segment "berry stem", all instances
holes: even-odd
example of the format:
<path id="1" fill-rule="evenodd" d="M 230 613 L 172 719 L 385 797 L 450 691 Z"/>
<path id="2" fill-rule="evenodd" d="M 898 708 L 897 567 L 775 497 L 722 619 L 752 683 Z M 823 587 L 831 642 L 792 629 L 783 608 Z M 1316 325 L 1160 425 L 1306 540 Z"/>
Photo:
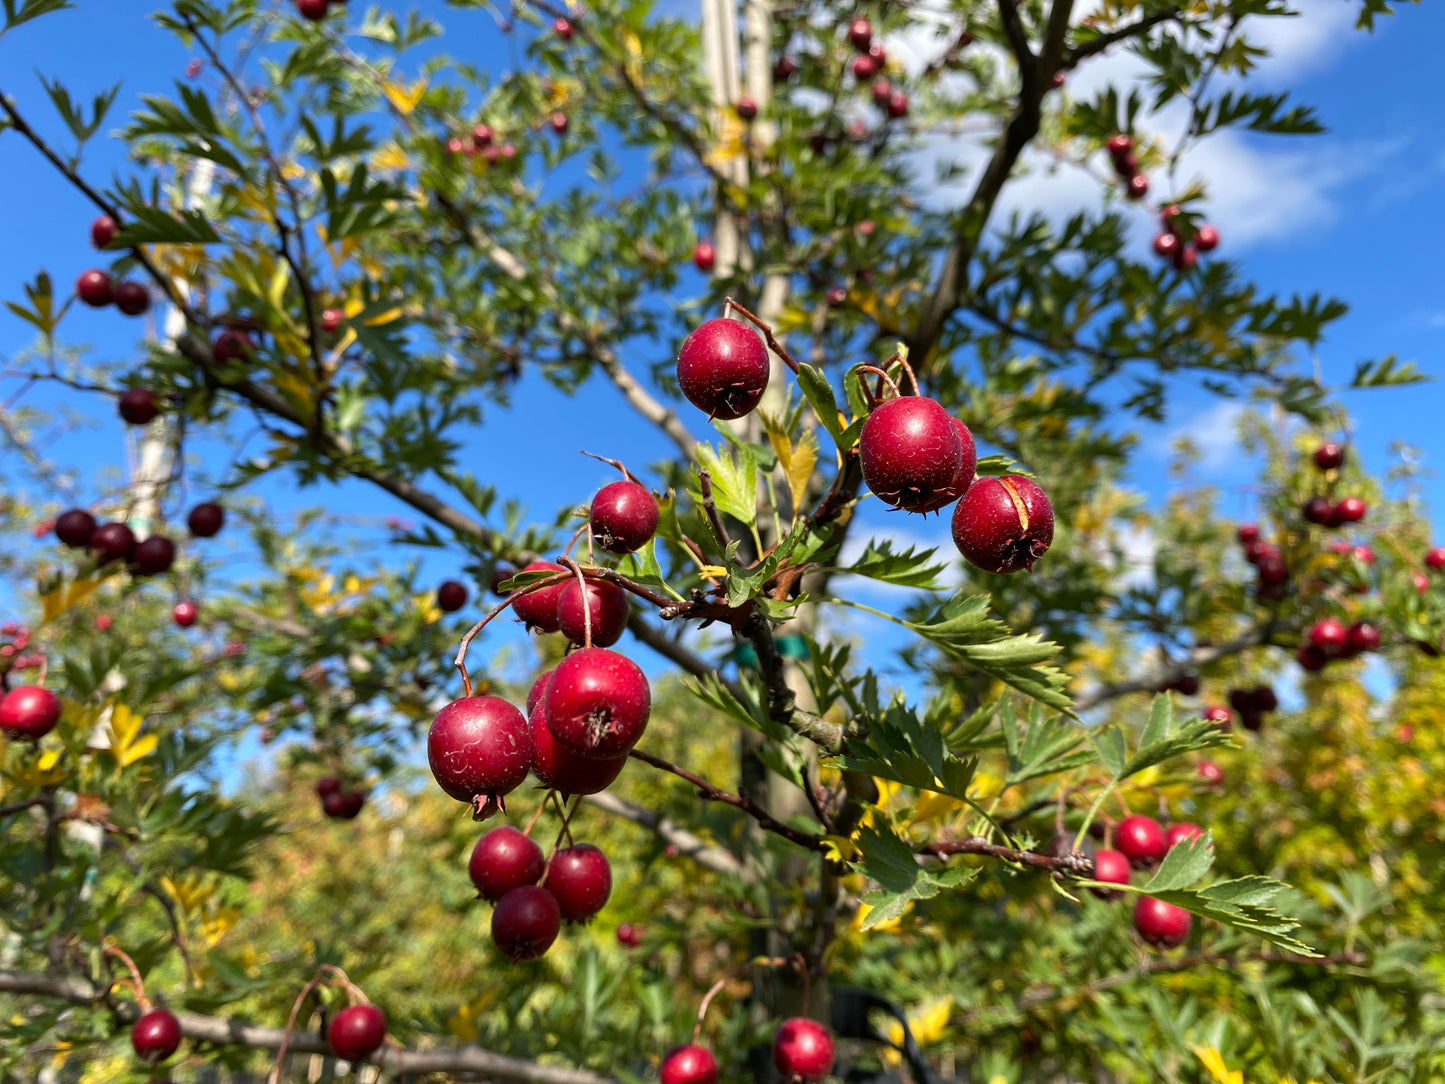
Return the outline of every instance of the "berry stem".
<path id="1" fill-rule="evenodd" d="M 543 800 L 534 812 L 525 829 L 523 835 L 530 838 L 530 834 L 540 817 L 542 813 L 546 808 L 550 799 L 554 793 L 550 788 Z"/>
<path id="2" fill-rule="evenodd" d="M 884 368 L 890 368 L 896 362 L 900 365 L 910 380 L 914 396 L 921 396 L 921 391 L 919 382 L 907 356 L 906 346 L 900 344 L 898 349 L 884 364 Z"/>
<path id="3" fill-rule="evenodd" d="M 590 601 L 587 589 L 586 580 L 580 567 L 571 557 L 565 555 L 557 562 L 572 571 L 575 575 L 581 594 L 584 622 L 584 650 L 592 647 L 592 626 Z"/>
<path id="4" fill-rule="evenodd" d="M 706 1014 L 712 1000 L 717 993 L 721 991 L 732 976 L 731 971 L 713 984 L 706 993 L 701 1001 L 691 1041 L 694 1045 L 698 1044 Z"/>
<path id="5" fill-rule="evenodd" d="M 130 988 L 143 1012 L 150 1011 L 152 1004 L 144 989 L 143 981 L 133 960 L 127 953 L 115 946 L 107 943 L 102 945 L 102 952 L 118 959 L 125 965 L 131 976 L 129 980 L 118 980 Z"/>
<path id="6" fill-rule="evenodd" d="M 854 367 L 854 372 L 868 372 L 878 374 L 891 390 L 895 398 L 903 397 L 901 391 L 892 378 L 884 369 L 868 364 L 860 364 Z"/>
<path id="7" fill-rule="evenodd" d="M 473 686 L 465 664 L 465 658 L 471 642 L 487 624 L 507 608 L 512 605 L 516 598 L 544 588 L 555 586 L 571 578 L 569 573 L 560 573 L 533 584 L 521 591 L 511 594 L 480 619 L 463 637 L 453 663 L 462 676 L 465 694 L 468 698 L 473 695 Z"/>
<path id="8" fill-rule="evenodd" d="M 799 373 L 799 365 L 792 357 L 776 340 L 770 326 L 753 313 L 729 297 L 725 299 L 724 316 L 730 315 L 731 311 L 736 311 L 761 331 L 769 348 L 785 362 L 795 376 Z"/>
<path id="9" fill-rule="evenodd" d="M 581 454 L 612 466 L 620 471 L 625 479 L 639 485 L 646 485 L 630 471 L 621 461 L 592 453 L 581 449 Z"/>
<path id="10" fill-rule="evenodd" d="M 730 543 L 730 538 L 721 520 L 714 502 L 711 485 L 710 474 L 706 468 L 700 466 L 696 468 L 699 480 L 703 506 L 718 541 L 720 547 L 725 553 Z"/>

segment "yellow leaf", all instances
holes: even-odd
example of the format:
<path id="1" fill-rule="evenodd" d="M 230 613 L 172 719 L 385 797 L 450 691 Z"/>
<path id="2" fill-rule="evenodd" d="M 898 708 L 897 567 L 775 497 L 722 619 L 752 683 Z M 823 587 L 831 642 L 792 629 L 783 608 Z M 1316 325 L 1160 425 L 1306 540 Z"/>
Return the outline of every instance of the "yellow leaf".
<path id="1" fill-rule="evenodd" d="M 948 795 L 925 791 L 920 796 L 914 808 L 912 822 L 922 822 L 938 819 L 952 814 L 965 807 L 966 803 L 959 799 Z"/>
<path id="2" fill-rule="evenodd" d="M 921 1047 L 938 1042 L 942 1037 L 951 1016 L 953 1001 L 951 997 L 946 997 L 907 1014 L 909 1029 Z M 887 1026 L 887 1037 L 896 1046 L 901 1046 L 904 1038 L 902 1023 L 892 1019 Z M 901 1057 L 896 1050 L 885 1049 L 883 1053 L 885 1062 L 894 1065 L 901 1063 Z"/>
<path id="3" fill-rule="evenodd" d="M 858 847 L 852 840 L 839 835 L 826 835 L 824 839 L 827 857 L 837 862 L 845 862 L 853 860 L 859 853 Z"/>
<path id="4" fill-rule="evenodd" d="M 902 924 L 903 918 L 913 909 L 913 902 L 905 903 L 903 914 L 896 918 L 882 922 L 865 931 L 862 925 L 873 908 L 869 905 L 861 902 L 850 923 L 850 932 L 855 935 L 860 934 L 889 933 L 898 931 Z"/>
<path id="5" fill-rule="evenodd" d="M 403 116 L 409 116 L 415 109 L 427 87 L 427 81 L 421 78 L 409 88 L 402 84 L 388 80 L 383 83 L 382 90 L 389 103 Z"/>
<path id="6" fill-rule="evenodd" d="M 60 764 L 63 750 L 48 749 L 41 753 L 34 761 L 8 773 L 9 778 L 22 787 L 39 787 L 54 786 L 64 781 L 66 774 L 65 768 Z"/>
<path id="7" fill-rule="evenodd" d="M 412 163 L 410 158 L 399 144 L 391 143 L 383 147 L 373 155 L 371 164 L 373 169 L 379 171 L 400 171 L 409 169 Z"/>
<path id="8" fill-rule="evenodd" d="M 88 577 L 64 583 L 42 596 L 42 622 L 49 622 L 93 592 L 102 582 L 100 578 Z"/>
<path id="9" fill-rule="evenodd" d="M 1194 1052 L 1214 1080 L 1219 1084 L 1243 1084 L 1243 1075 L 1241 1071 L 1232 1071 L 1227 1068 L 1221 1054 L 1214 1048 L 1191 1045 L 1190 1049 Z"/>
<path id="10" fill-rule="evenodd" d="M 125 754 L 117 756 L 121 767 L 127 767 L 142 758 L 153 752 L 158 744 L 158 737 L 154 734 L 147 734 L 129 746 Z"/>
<path id="11" fill-rule="evenodd" d="M 137 737 L 144 718 L 140 713 L 132 712 L 126 705 L 117 703 L 112 708 L 107 726 L 110 740 L 110 752 L 121 768 L 125 768 L 154 751 L 158 743 L 157 735 L 151 734 Z"/>
<path id="12" fill-rule="evenodd" d="M 792 506 L 795 511 L 804 507 L 807 487 L 817 461 L 817 442 L 815 434 L 811 431 L 805 432 L 795 449 L 787 433 L 769 431 L 768 435 L 784 471 L 792 500 Z"/>
<path id="13" fill-rule="evenodd" d="M 402 307 L 398 306 L 373 315 L 364 322 L 366 326 L 381 326 L 393 322 L 398 319 L 403 315 Z"/>

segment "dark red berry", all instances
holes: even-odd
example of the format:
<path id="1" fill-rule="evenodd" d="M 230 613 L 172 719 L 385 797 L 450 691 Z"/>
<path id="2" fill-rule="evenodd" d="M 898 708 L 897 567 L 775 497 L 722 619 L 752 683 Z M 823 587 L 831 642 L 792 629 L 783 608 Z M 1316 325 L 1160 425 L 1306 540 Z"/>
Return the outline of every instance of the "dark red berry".
<path id="1" fill-rule="evenodd" d="M 643 929 L 628 923 L 622 923 L 617 927 L 616 938 L 619 944 L 625 947 L 632 948 L 639 947 L 642 941 Z"/>
<path id="2" fill-rule="evenodd" d="M 118 406 L 120 417 L 129 424 L 142 425 L 147 424 L 160 415 L 160 408 L 155 392 L 147 388 L 130 388 L 120 395 Z"/>
<path id="3" fill-rule="evenodd" d="M 1313 454 L 1313 461 L 1316 468 L 1322 471 L 1336 470 L 1342 466 L 1345 452 L 1343 446 L 1334 442 L 1326 442 L 1318 447 Z"/>
<path id="4" fill-rule="evenodd" d="M 660 1084 L 716 1084 L 718 1077 L 718 1068 L 715 1058 L 708 1049 L 696 1045 L 677 1046 L 668 1052 L 661 1063 L 660 1074 Z"/>
<path id="5" fill-rule="evenodd" d="M 500 805 L 500 799 L 524 780 L 531 766 L 532 746 L 528 721 L 513 705 L 496 696 L 469 696 L 450 703 L 437 714 L 428 734 L 428 763 L 440 787 L 456 800 L 473 803 L 478 814 L 487 815 Z"/>
<path id="6" fill-rule="evenodd" d="M 783 1021 L 774 1038 L 772 1049 L 773 1064 L 788 1082 L 809 1084 L 825 1077 L 832 1068 L 834 1060 L 834 1044 L 830 1033 L 824 1025 L 808 1018 L 796 1017 Z"/>
<path id="7" fill-rule="evenodd" d="M 159 535 L 153 535 L 136 544 L 131 560 L 134 571 L 141 575 L 154 575 L 164 573 L 172 567 L 176 554 L 176 547 L 170 539 Z"/>
<path id="8" fill-rule="evenodd" d="M 1131 869 L 1129 858 L 1118 850 L 1101 849 L 1095 852 L 1093 880 L 1117 884 L 1129 884 Z M 1105 889 L 1093 889 L 1094 894 L 1102 898 L 1109 899 L 1118 898 L 1122 893 Z"/>
<path id="9" fill-rule="evenodd" d="M 1296 659 L 1301 668 L 1308 672 L 1317 672 L 1321 670 L 1327 665 L 1329 658 L 1323 651 L 1311 644 L 1305 643 L 1298 647 L 1296 653 Z"/>
<path id="10" fill-rule="evenodd" d="M 1036 483 L 1022 476 L 1005 475 L 1001 477 L 984 477 L 975 482 L 957 503 L 952 520 L 952 536 L 956 546 L 966 559 L 985 571 L 1006 574 L 1028 569 L 1047 551 L 1053 540 L 1054 514 L 1048 498 Z"/>
<path id="11" fill-rule="evenodd" d="M 383 1045 L 386 1035 L 386 1021 L 382 1010 L 372 1004 L 351 1005 L 336 1014 L 332 1019 L 327 1031 L 328 1044 L 335 1056 L 349 1062 L 358 1062 L 367 1059 Z"/>
<path id="12" fill-rule="evenodd" d="M 179 1021 L 172 1013 L 163 1009 L 156 1009 L 142 1015 L 134 1024 L 131 1031 L 131 1042 L 136 1055 L 147 1064 L 156 1064 L 172 1056 L 178 1048 L 182 1037 Z"/>
<path id="13" fill-rule="evenodd" d="M 701 241 L 696 244 L 693 255 L 693 261 L 699 270 L 705 273 L 711 272 L 715 266 L 716 256 L 715 246 L 707 241 Z"/>
<path id="14" fill-rule="evenodd" d="M 692 332 L 684 342 L 678 356 L 677 375 L 680 388 L 687 399 L 711 418 L 735 419 L 750 413 L 761 400 L 769 382 L 770 362 L 763 340 L 754 330 L 736 321 L 720 318 L 705 322 Z"/>
<path id="15" fill-rule="evenodd" d="M 468 864 L 469 877 L 478 890 L 479 897 L 495 903 L 515 887 L 537 884 L 542 878 L 546 864 L 541 846 L 512 826 L 499 826 L 486 833 L 475 845 Z"/>
<path id="16" fill-rule="evenodd" d="M 317 796 L 323 799 L 332 794 L 339 794 L 343 787 L 343 782 L 338 776 L 328 776 L 320 778 L 315 785 L 315 792 Z"/>
<path id="17" fill-rule="evenodd" d="M 192 627 L 196 622 L 198 615 L 198 606 L 193 600 L 184 600 L 175 604 L 173 608 L 173 621 L 178 627 L 187 628 Z"/>
<path id="18" fill-rule="evenodd" d="M 1358 522 L 1364 519 L 1367 513 L 1367 506 L 1361 498 L 1355 497 L 1347 497 L 1337 502 L 1335 508 L 1336 516 L 1343 522 Z"/>
<path id="19" fill-rule="evenodd" d="M 1356 546 L 1351 549 L 1350 553 L 1353 560 L 1365 565 L 1369 565 L 1375 563 L 1376 557 L 1374 551 L 1370 546 L 1362 544 Z"/>
<path id="20" fill-rule="evenodd" d="M 239 360 L 245 360 L 254 350 L 254 345 L 248 335 L 243 331 L 235 329 L 225 329 L 215 339 L 212 346 L 212 353 L 214 361 L 219 364 Z"/>
<path id="21" fill-rule="evenodd" d="M 1282 557 L 1274 553 L 1264 553 L 1259 558 L 1256 565 L 1260 584 L 1267 586 L 1280 586 L 1288 580 L 1288 569 Z"/>
<path id="22" fill-rule="evenodd" d="M 1153 242 L 1154 251 L 1161 257 L 1172 259 L 1182 244 L 1175 234 L 1165 232 L 1156 236 Z"/>
<path id="23" fill-rule="evenodd" d="M 1172 684 L 1172 688 L 1185 696 L 1197 696 L 1200 686 L 1200 681 L 1197 673 L 1187 672 L 1180 675 Z"/>
<path id="24" fill-rule="evenodd" d="M 775 63 L 773 77 L 776 82 L 786 82 L 797 72 L 798 68 L 797 62 L 791 57 L 785 54 L 780 56 Z"/>
<path id="25" fill-rule="evenodd" d="M 82 509 L 70 509 L 58 516 L 54 526 L 55 535 L 60 542 L 70 548 L 83 548 L 87 547 L 96 528 L 96 520 L 92 514 Z"/>
<path id="26" fill-rule="evenodd" d="M 604 648 L 583 648 L 564 659 L 555 669 L 543 703 L 546 721 L 557 744 L 581 756 L 609 759 L 626 754 L 642 735 L 650 715 L 651 695 L 646 677 L 634 661 Z"/>
<path id="27" fill-rule="evenodd" d="M 909 111 L 909 100 L 905 92 L 896 90 L 890 95 L 887 105 L 887 111 L 889 118 L 900 119 L 907 116 Z"/>
<path id="28" fill-rule="evenodd" d="M 848 26 L 847 35 L 854 48 L 861 53 L 867 53 L 872 43 L 873 31 L 869 19 L 859 17 L 852 20 Z"/>
<path id="29" fill-rule="evenodd" d="M 569 923 L 585 922 L 597 914 L 606 903 L 610 895 L 612 881 L 609 863 L 601 850 L 590 844 L 581 844 L 556 851 L 541 886 L 557 899 L 562 918 Z"/>
<path id="30" fill-rule="evenodd" d="M 1191 244 L 1184 244 L 1176 249 L 1172 257 L 1172 261 L 1175 268 L 1180 271 L 1190 271 L 1197 265 L 1198 257 L 1197 249 Z"/>
<path id="31" fill-rule="evenodd" d="M 1178 822 L 1171 825 L 1166 833 L 1165 839 L 1167 847 L 1171 849 L 1180 842 L 1196 838 L 1202 837 L 1206 834 L 1203 829 L 1197 825 L 1185 822 Z"/>
<path id="32" fill-rule="evenodd" d="M 1126 188 L 1126 194 L 1129 199 L 1136 201 L 1142 199 L 1148 194 L 1149 184 L 1147 176 L 1141 173 L 1136 173 L 1129 177 Z"/>
<path id="33" fill-rule="evenodd" d="M 1436 572 L 1445 570 L 1445 546 L 1436 546 L 1429 549 L 1424 556 L 1424 564 L 1431 571 Z"/>
<path id="34" fill-rule="evenodd" d="M 1250 706 L 1255 710 L 1261 712 L 1269 712 L 1278 709 L 1278 699 L 1273 689 L 1269 686 L 1261 685 L 1253 688 L 1248 693 Z"/>
<path id="35" fill-rule="evenodd" d="M 735 111 L 738 117 L 746 122 L 750 122 L 758 116 L 758 107 L 756 101 L 750 97 L 744 96 L 738 99 L 735 106 Z"/>
<path id="36" fill-rule="evenodd" d="M 940 496 L 946 501 L 962 465 L 963 445 L 953 419 L 936 400 L 921 396 L 903 396 L 880 404 L 866 419 L 858 441 L 863 477 L 870 489 L 885 504 L 911 512 L 940 507 Z"/>
<path id="37" fill-rule="evenodd" d="M 1258 526 L 1254 524 L 1242 524 L 1237 529 L 1236 533 L 1238 542 L 1242 545 L 1258 542 L 1260 534 Z"/>
<path id="38" fill-rule="evenodd" d="M 923 513 L 935 511 L 960 498 L 970 488 L 976 477 L 977 453 L 975 441 L 967 426 L 957 418 L 950 418 L 951 422 L 959 436 L 962 453 L 958 470 L 949 486 L 944 490 L 939 491 L 934 500 L 914 510 Z"/>
<path id="39" fill-rule="evenodd" d="M 560 582 L 554 585 L 538 589 L 531 589 L 517 595 L 512 607 L 517 616 L 530 627 L 542 632 L 554 632 L 558 630 L 557 607 L 558 600 L 565 584 Z M 540 572 L 561 573 L 566 570 L 551 562 L 537 561 L 526 565 L 522 572 Z"/>
<path id="40" fill-rule="evenodd" d="M 1343 653 L 1346 647 L 1347 630 L 1343 623 L 1336 618 L 1330 617 L 1315 622 L 1309 632 L 1309 640 L 1311 645 L 1327 655 L 1338 655 Z"/>
<path id="41" fill-rule="evenodd" d="M 82 302 L 91 307 L 104 307 L 110 303 L 113 295 L 111 281 L 109 275 L 102 271 L 93 269 L 83 273 L 77 278 L 76 291 Z"/>
<path id="42" fill-rule="evenodd" d="M 590 618 L 591 645 L 608 648 L 620 639 L 627 626 L 629 607 L 627 592 L 615 584 L 607 581 L 587 579 L 585 595 L 582 587 L 574 580 L 565 584 L 558 600 L 558 630 L 571 642 L 579 645 L 586 642 L 587 623 Z"/>
<path id="43" fill-rule="evenodd" d="M 1051 78 L 1050 84 L 1053 89 L 1059 89 L 1064 86 L 1066 79 L 1065 72 L 1061 70 L 1055 72 Z"/>
<path id="44" fill-rule="evenodd" d="M 1381 635 L 1379 629 L 1373 624 L 1366 622 L 1356 622 L 1349 627 L 1346 636 L 1347 649 L 1352 655 L 1377 650 L 1381 642 Z"/>
<path id="45" fill-rule="evenodd" d="M 852 61 L 851 70 L 855 78 L 861 83 L 873 78 L 878 73 L 878 64 L 874 58 L 866 54 L 857 57 Z"/>
<path id="46" fill-rule="evenodd" d="M 345 324 L 346 314 L 342 309 L 328 308 L 322 312 L 320 323 L 321 330 L 327 334 L 334 334 Z"/>
<path id="47" fill-rule="evenodd" d="M 1307 521 L 1318 525 L 1329 526 L 1334 525 L 1335 519 L 1334 503 L 1324 496 L 1315 496 L 1306 501 L 1302 507 L 1303 518 Z"/>
<path id="48" fill-rule="evenodd" d="M 325 815 L 333 819 L 351 820 L 357 816 L 364 805 L 365 795 L 358 792 L 342 792 L 323 796 L 323 811 Z"/>
<path id="49" fill-rule="evenodd" d="M 106 214 L 102 214 L 94 220 L 91 226 L 91 236 L 94 247 L 98 249 L 105 249 L 119 232 L 119 227 L 114 219 Z"/>
<path id="50" fill-rule="evenodd" d="M 605 485 L 592 499 L 589 520 L 594 539 L 601 548 L 613 553 L 628 553 L 639 549 L 651 539 L 658 526 L 660 513 L 657 501 L 645 486 L 627 479 Z"/>
<path id="51" fill-rule="evenodd" d="M 1210 252 L 1219 245 L 1219 235 L 1217 229 L 1211 225 L 1202 225 L 1196 234 L 1194 243 L 1199 252 Z"/>
<path id="52" fill-rule="evenodd" d="M 492 145 L 494 137 L 493 129 L 485 124 L 478 124 L 472 129 L 471 140 L 473 145 L 479 149 L 485 148 Z"/>
<path id="53" fill-rule="evenodd" d="M 1193 920 L 1188 911 L 1152 897 L 1140 896 L 1134 908 L 1134 922 L 1136 930 L 1146 942 L 1159 947 L 1176 947 L 1187 939 Z"/>
<path id="54" fill-rule="evenodd" d="M 553 113 L 549 120 L 550 125 L 555 134 L 561 135 L 566 133 L 569 126 L 569 119 L 567 114 L 561 111 Z"/>
<path id="55" fill-rule="evenodd" d="M 109 522 L 97 527 L 91 536 L 90 549 L 96 553 L 99 564 L 104 564 L 117 560 L 129 560 L 136 546 L 136 542 L 133 532 L 126 525 L 116 522 Z"/>
<path id="56" fill-rule="evenodd" d="M 498 563 L 493 568 L 488 584 L 489 589 L 493 595 L 504 598 L 505 594 L 500 586 L 516 575 L 516 570 L 511 565 L 504 563 Z"/>
<path id="57" fill-rule="evenodd" d="M 207 538 L 212 537 L 218 533 L 224 524 L 225 515 L 222 506 L 212 502 L 204 502 L 192 508 L 187 518 L 187 526 L 193 536 Z"/>
<path id="58" fill-rule="evenodd" d="M 893 89 L 891 82 L 888 78 L 880 76 L 873 81 L 871 88 L 871 95 L 875 104 L 880 108 L 886 109 Z"/>
<path id="59" fill-rule="evenodd" d="M 560 17 L 554 20 L 553 27 L 554 34 L 563 41 L 571 41 L 574 31 L 571 22 L 565 18 Z"/>
<path id="60" fill-rule="evenodd" d="M 297 11 L 302 17 L 310 21 L 317 22 L 324 20 L 328 12 L 329 0 L 296 0 Z"/>
<path id="61" fill-rule="evenodd" d="M 515 962 L 536 959 L 543 955 L 555 940 L 561 926 L 561 912 L 556 898 L 545 889 L 534 885 L 524 885 L 513 889 L 498 902 L 492 916 L 491 929 L 492 938 L 498 949 Z"/>
<path id="62" fill-rule="evenodd" d="M 143 284 L 131 281 L 126 281 L 114 286 L 113 299 L 116 306 L 123 314 L 133 316 L 144 314 L 150 308 L 150 294 Z"/>
<path id="63" fill-rule="evenodd" d="M 533 744 L 533 772 L 540 783 L 565 795 L 587 795 L 601 792 L 613 783 L 630 759 L 626 753 L 609 759 L 597 759 L 578 755 L 555 742 L 546 720 L 545 702 L 539 701 L 530 713 L 529 723 Z"/>
<path id="64" fill-rule="evenodd" d="M 1141 815 L 1132 815 L 1123 819 L 1115 828 L 1114 837 L 1115 847 L 1133 862 L 1137 864 L 1151 864 L 1162 860 L 1168 849 L 1163 830 L 1155 819 Z"/>
<path id="65" fill-rule="evenodd" d="M 23 685 L 12 689 L 0 699 L 0 729 L 9 737 L 19 739 L 38 740 L 50 732 L 58 723 L 62 710 L 61 699 L 53 692 L 40 686 Z"/>
<path id="66" fill-rule="evenodd" d="M 438 587 L 436 597 L 438 607 L 444 612 L 450 613 L 458 611 L 466 604 L 468 597 L 468 591 L 465 585 L 455 580 L 446 580 Z"/>
<path id="67" fill-rule="evenodd" d="M 1131 137 L 1122 133 L 1116 133 L 1106 141 L 1106 148 L 1111 156 L 1117 160 L 1133 152 L 1134 143 Z"/>
<path id="68" fill-rule="evenodd" d="M 1224 773 L 1218 764 L 1209 760 L 1204 760 L 1199 762 L 1197 770 L 1200 777 L 1205 783 L 1211 786 L 1217 786 L 1223 783 Z"/>

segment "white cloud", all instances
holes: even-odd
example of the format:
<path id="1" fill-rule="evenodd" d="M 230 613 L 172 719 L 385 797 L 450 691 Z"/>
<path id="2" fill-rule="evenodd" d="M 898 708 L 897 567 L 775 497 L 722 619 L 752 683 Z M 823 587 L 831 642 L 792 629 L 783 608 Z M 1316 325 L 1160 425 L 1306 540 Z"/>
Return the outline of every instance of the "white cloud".
<path id="1" fill-rule="evenodd" d="M 1207 470 L 1218 470 L 1232 464 L 1239 457 L 1238 420 L 1247 407 L 1235 400 L 1223 400 L 1215 403 L 1201 413 L 1195 415 L 1188 424 L 1170 429 L 1159 438 L 1157 452 L 1165 456 L 1176 441 L 1186 438 L 1198 448 L 1200 454 L 1194 465 Z"/>

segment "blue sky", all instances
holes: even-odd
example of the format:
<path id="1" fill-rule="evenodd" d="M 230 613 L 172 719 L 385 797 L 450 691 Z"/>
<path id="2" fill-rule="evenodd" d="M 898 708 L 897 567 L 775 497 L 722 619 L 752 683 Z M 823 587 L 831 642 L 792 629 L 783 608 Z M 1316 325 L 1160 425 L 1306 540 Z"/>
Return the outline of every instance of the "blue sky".
<path id="1" fill-rule="evenodd" d="M 1318 363 L 1327 380 L 1345 380 L 1359 359 L 1394 352 L 1432 372 L 1445 372 L 1439 348 L 1445 336 L 1445 297 L 1439 292 L 1445 221 L 1438 204 L 1445 181 L 1445 150 L 1438 137 L 1438 49 L 1445 36 L 1445 5 L 1426 4 L 1383 22 L 1373 38 L 1351 30 L 1354 5 L 1343 0 L 1310 0 L 1302 17 L 1276 29 L 1271 37 L 1281 55 L 1261 69 L 1259 86 L 1290 90 L 1317 107 L 1331 134 L 1314 139 L 1230 138 L 1209 143 L 1186 166 L 1209 177 L 1224 253 L 1243 262 L 1243 272 L 1268 290 L 1339 295 L 1353 307 L 1318 350 Z M 466 459 L 504 495 L 522 495 L 542 520 L 563 503 L 581 501 L 611 477 L 609 469 L 576 454 L 582 448 L 622 457 L 635 467 L 667 454 L 669 446 L 639 423 L 609 385 L 594 381 L 573 401 L 530 376 L 521 382 L 512 412 L 491 411 L 488 426 L 471 440 Z M 0 84 L 48 134 L 58 131 L 33 72 L 61 77 L 79 97 L 124 80 L 115 122 L 143 93 L 165 89 L 184 69 L 188 54 L 138 14 L 146 5 L 84 2 L 77 11 L 47 17 L 0 40 Z M 0 297 L 17 298 L 23 282 L 44 266 L 63 288 L 95 261 L 86 232 L 94 212 L 12 133 L 0 134 L 0 198 L 9 210 L 0 236 Z M 1423 448 L 1428 465 L 1445 461 L 1445 441 L 1438 419 L 1445 392 L 1431 387 L 1355 393 L 1346 400 L 1357 421 L 1357 449 L 1376 473 L 1387 467 L 1390 442 L 1400 439 Z M 1255 468 L 1233 454 L 1231 405 L 1191 393 L 1173 405 L 1168 423 L 1145 433 L 1148 448 L 1162 450 L 1181 432 L 1196 436 L 1205 452 L 1195 477 L 1229 487 L 1251 480 Z M 109 405 L 66 391 L 63 400 L 102 416 L 102 425 L 52 452 L 88 474 L 123 461 L 123 436 Z M 367 487 L 303 491 L 272 483 L 260 490 L 281 511 L 322 502 L 336 511 L 376 517 L 415 515 Z M 78 313 L 68 321 L 68 337 L 94 344 L 97 356 L 128 364 L 140 325 L 108 311 Z M 449 12 L 447 47 L 464 49 L 476 61 L 504 60 L 511 46 L 481 12 Z M 1080 199 L 1097 199 L 1097 188 L 1080 176 L 1039 174 L 1015 186 L 1021 204 L 1062 210 Z M 1159 456 L 1142 455 L 1132 481 L 1155 500 L 1168 491 Z M 9 358 L 30 344 L 25 324 L 0 311 L 0 358 Z M 123 165 L 116 146 L 99 141 L 85 168 L 96 179 Z M 1129 61 L 1077 73 L 1071 85 L 1081 93 L 1096 79 L 1130 77 Z M 1445 482 L 1431 477 L 1425 492 L 1444 528 Z M 456 561 L 428 555 L 427 574 L 439 579 L 455 570 Z M 26 398 L 38 405 L 55 405 L 60 397 L 42 388 Z M 946 544 L 946 520 L 917 532 Z M 1140 211 L 1138 244 L 1147 245 L 1150 229 Z M 895 526 L 870 509 L 866 521 Z"/>

